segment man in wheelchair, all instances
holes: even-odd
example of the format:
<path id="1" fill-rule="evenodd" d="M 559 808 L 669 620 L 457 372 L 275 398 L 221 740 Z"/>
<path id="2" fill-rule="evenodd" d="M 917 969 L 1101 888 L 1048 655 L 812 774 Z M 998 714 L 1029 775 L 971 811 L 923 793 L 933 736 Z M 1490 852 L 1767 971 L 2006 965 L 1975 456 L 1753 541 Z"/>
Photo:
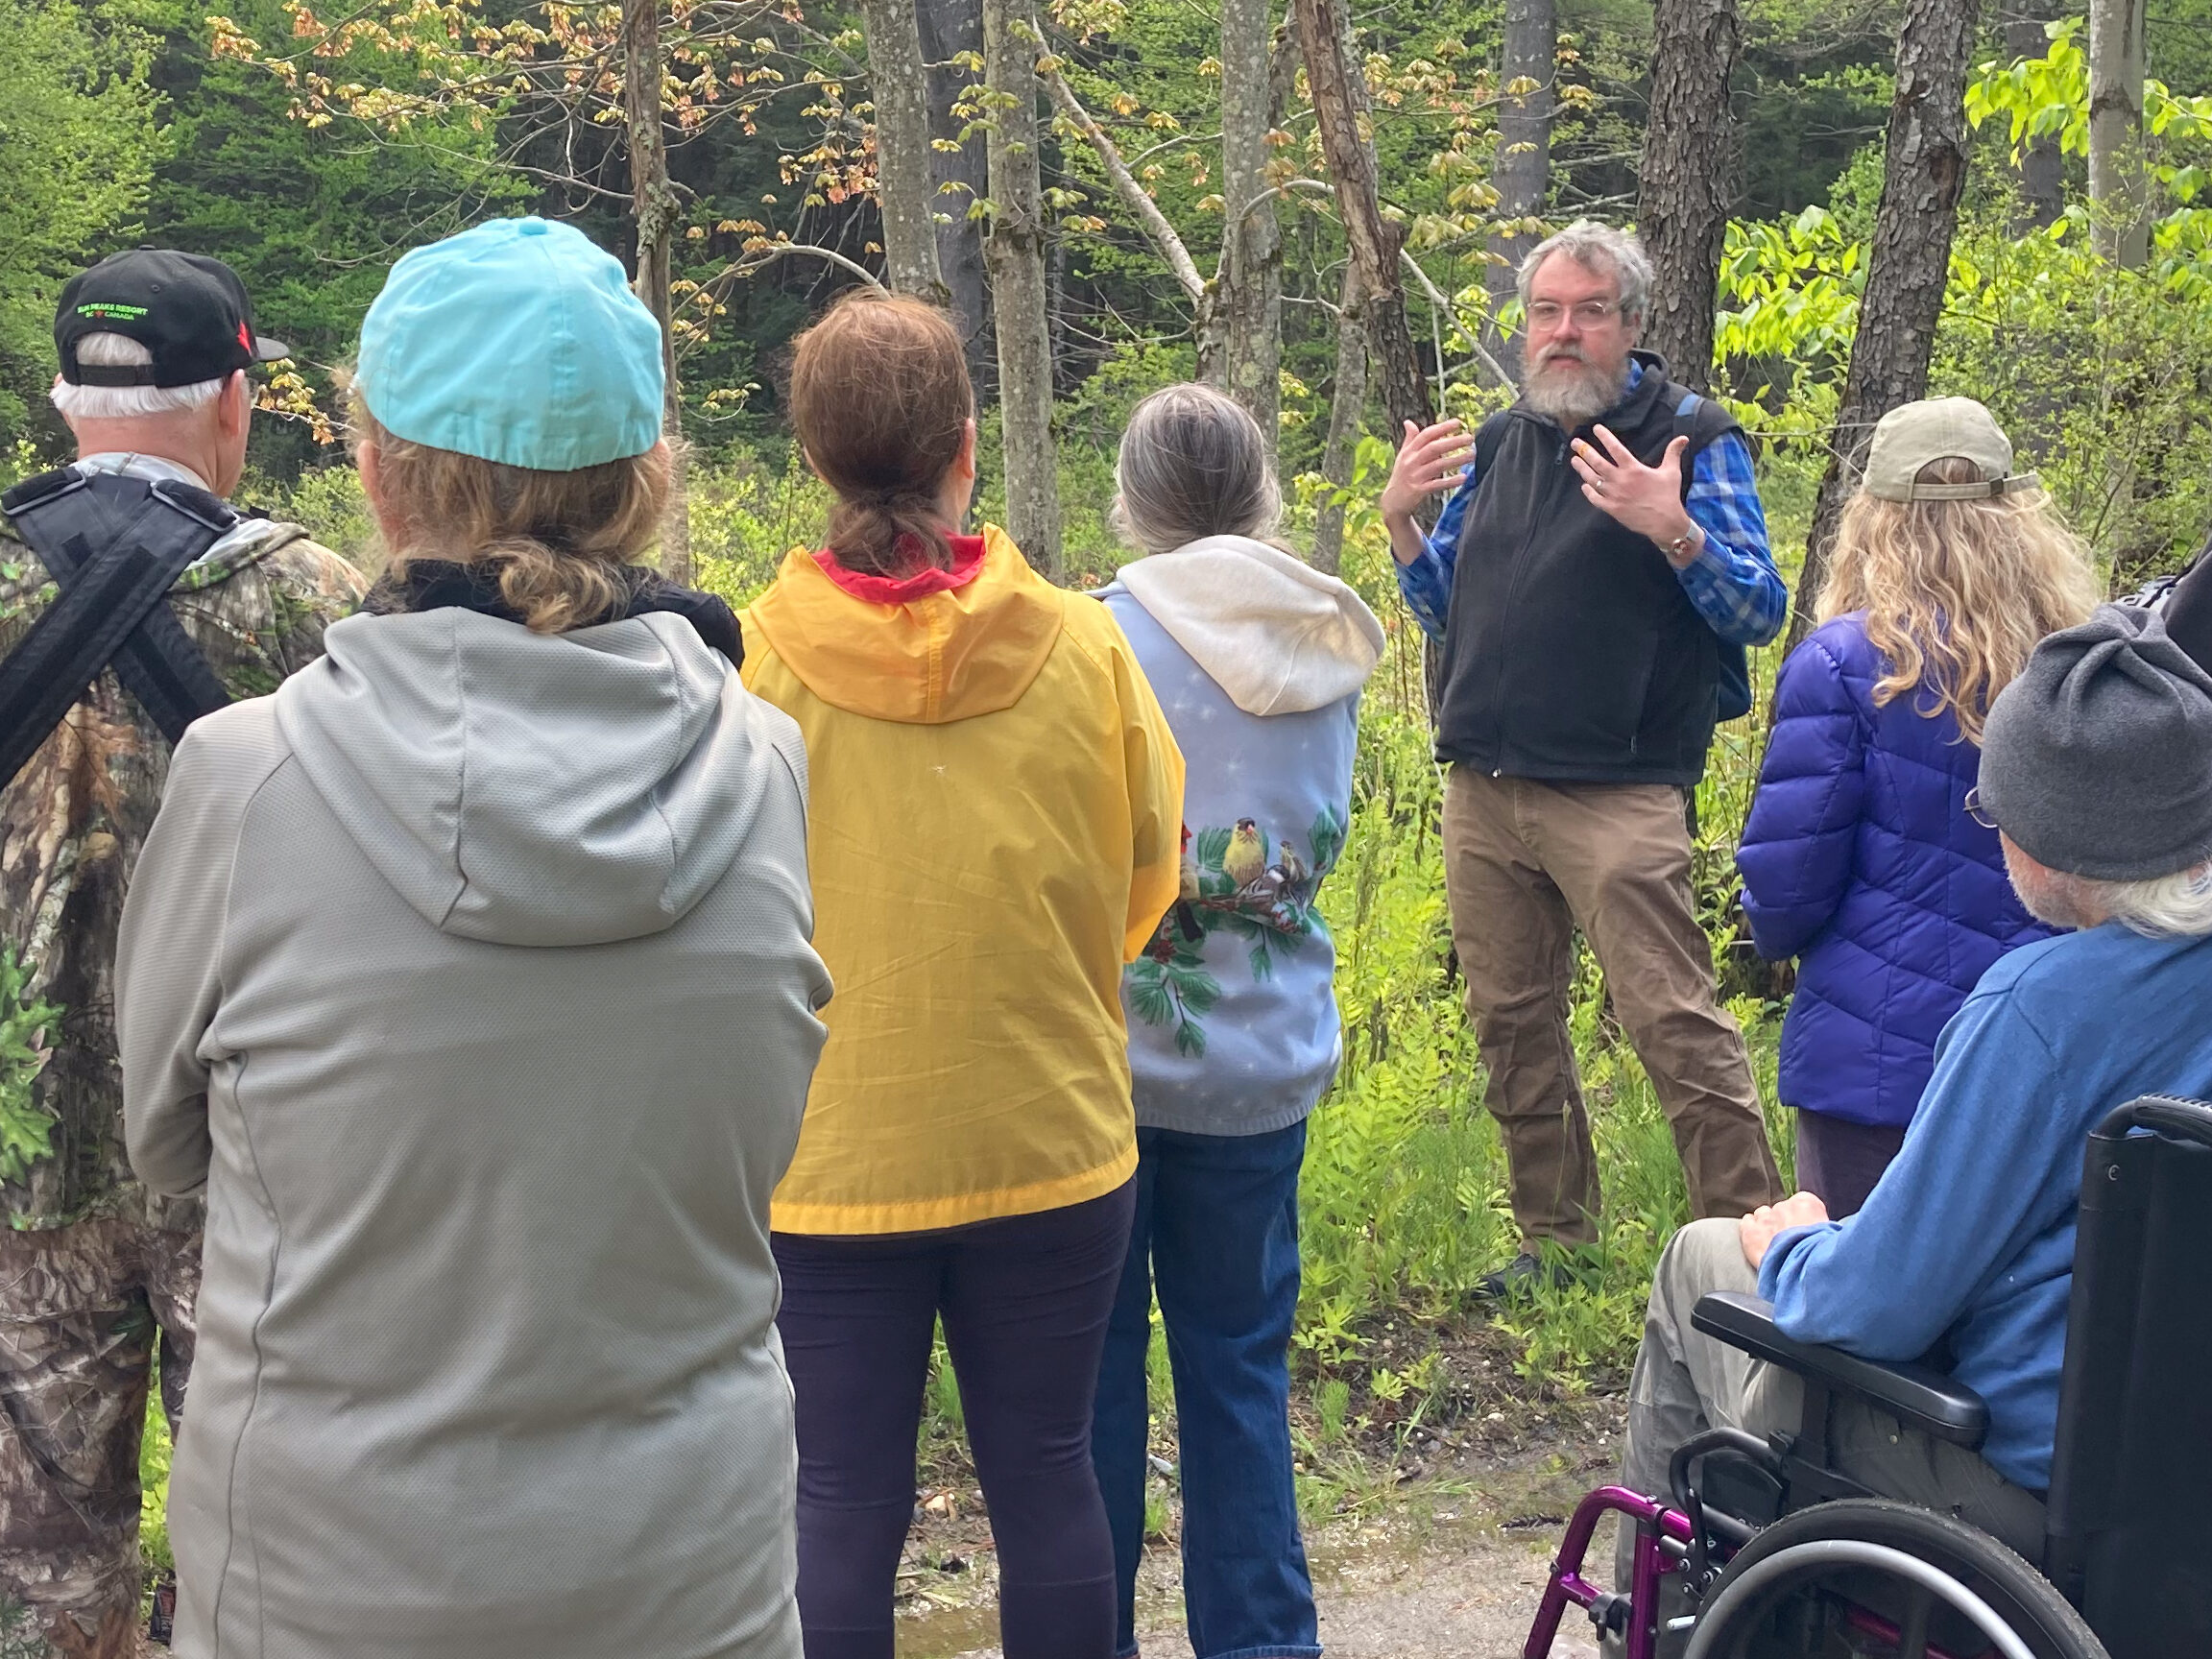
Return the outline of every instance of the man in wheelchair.
<path id="1" fill-rule="evenodd" d="M 1690 1638 L 1697 1592 L 1713 1588 L 1706 1537 L 1723 1551 L 1751 1528 L 1704 1524 L 1694 1478 L 1750 1496 L 1753 1527 L 1824 1500 L 1892 1499 L 1923 1507 L 1929 1527 L 1980 1528 L 2032 1563 L 2046 1564 L 2062 1369 L 2076 1391 L 2067 1342 L 2087 1138 L 2112 1113 L 2142 1095 L 2212 1094 L 2212 682 L 2148 613 L 2106 606 L 2087 623 L 2047 638 L 1988 715 L 1975 807 L 1999 826 L 2014 888 L 2032 914 L 2072 931 L 2004 956 L 1941 1034 L 1935 1071 L 1899 1155 L 1858 1215 L 1834 1223 L 1809 1192 L 1736 1220 L 1698 1220 L 1677 1233 L 1660 1259 L 1630 1389 L 1623 1486 L 1690 1515 L 1623 1512 L 1615 1599 L 1598 1597 L 1593 1618 L 1631 1653 L 1671 1650 L 1668 1626 L 1696 1653 L 2014 1653 L 2000 1641 L 1949 1648 L 1931 1639 L 1927 1592 L 1915 1590 L 1917 1625 L 1862 1610 L 1835 1625 L 1859 1644 L 1828 1647 L 1808 1628 L 1802 1645 Z M 2018 1653 L 2102 1653 L 2071 1609 L 2030 1572 L 2026 1575 L 2058 1609 Z M 2141 1344 L 2124 1324 L 2107 1351 Z M 1625 1606 L 1631 1584 L 1660 1605 Z M 2190 1283 L 2212 1277 L 2212 1259 L 2198 1260 Z M 2197 1574 L 2212 1608 L 2212 1562 Z"/>

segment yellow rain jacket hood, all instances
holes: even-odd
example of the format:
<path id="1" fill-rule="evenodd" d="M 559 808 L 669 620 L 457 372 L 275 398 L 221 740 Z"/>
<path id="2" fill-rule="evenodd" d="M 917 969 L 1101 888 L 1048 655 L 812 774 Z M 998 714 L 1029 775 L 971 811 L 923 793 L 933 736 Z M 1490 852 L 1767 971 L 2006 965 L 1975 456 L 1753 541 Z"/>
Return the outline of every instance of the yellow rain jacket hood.
<path id="1" fill-rule="evenodd" d="M 746 686 L 798 721 L 811 762 L 808 858 L 816 909 L 815 945 L 837 985 L 797 1152 L 775 1199 L 773 1226 L 804 1234 L 873 1234 L 930 1229 L 1060 1207 L 1111 1192 L 1133 1173 L 1136 1157 L 1119 976 L 1177 896 L 1184 762 L 1127 641 L 1103 605 L 1043 581 L 1002 531 L 988 526 L 979 541 L 958 538 L 955 569 L 900 582 L 855 576 L 803 549 L 790 553 L 773 586 L 743 614 Z"/>

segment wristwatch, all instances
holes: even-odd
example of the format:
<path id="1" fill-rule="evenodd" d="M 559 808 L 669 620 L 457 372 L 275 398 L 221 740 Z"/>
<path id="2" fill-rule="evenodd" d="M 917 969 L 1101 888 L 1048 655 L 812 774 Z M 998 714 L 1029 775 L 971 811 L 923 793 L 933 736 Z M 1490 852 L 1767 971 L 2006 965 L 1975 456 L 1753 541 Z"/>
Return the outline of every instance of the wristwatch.
<path id="1" fill-rule="evenodd" d="M 1702 538 L 1702 529 L 1694 522 L 1689 529 L 1664 545 L 1664 549 L 1671 562 L 1678 565 L 1688 563 L 1699 547 Z"/>

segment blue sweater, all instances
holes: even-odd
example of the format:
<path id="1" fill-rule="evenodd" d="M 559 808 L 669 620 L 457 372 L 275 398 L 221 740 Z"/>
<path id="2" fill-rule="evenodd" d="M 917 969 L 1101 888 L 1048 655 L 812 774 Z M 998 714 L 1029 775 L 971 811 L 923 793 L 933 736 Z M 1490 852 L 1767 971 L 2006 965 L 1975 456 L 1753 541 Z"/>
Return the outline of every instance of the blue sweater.
<path id="1" fill-rule="evenodd" d="M 2052 935 L 2019 904 L 2007 878 L 1997 833 L 1974 821 L 1963 806 L 1981 759 L 1948 709 L 1928 718 L 1926 697 L 1910 690 L 1877 709 L 1871 693 L 1888 664 L 1866 636 L 1863 613 L 1824 624 L 1790 655 L 1777 680 L 1774 727 L 1738 856 L 1747 919 L 1762 955 L 1800 958 L 1797 989 L 1784 1025 L 1778 1091 L 1783 1103 L 1862 1124 L 1904 1125 L 1911 1119 L 1932 1072 L 1937 1037 L 1992 963 L 2010 950 Z"/>
<path id="2" fill-rule="evenodd" d="M 2212 1090 L 2212 939 L 2150 939 L 2110 924 L 2025 947 L 1993 965 L 1942 1035 L 1932 1083 L 1896 1159 L 1855 1217 L 1779 1235 L 1763 1261 L 1759 1286 L 1787 1334 L 1884 1360 L 1914 1359 L 1950 1334 L 1957 1379 L 1987 1399 L 1992 1424 L 1983 1455 L 2010 1481 L 2035 1491 L 2049 1485 L 2085 1136 L 2107 1111 L 2148 1092 L 2200 1096 Z"/>

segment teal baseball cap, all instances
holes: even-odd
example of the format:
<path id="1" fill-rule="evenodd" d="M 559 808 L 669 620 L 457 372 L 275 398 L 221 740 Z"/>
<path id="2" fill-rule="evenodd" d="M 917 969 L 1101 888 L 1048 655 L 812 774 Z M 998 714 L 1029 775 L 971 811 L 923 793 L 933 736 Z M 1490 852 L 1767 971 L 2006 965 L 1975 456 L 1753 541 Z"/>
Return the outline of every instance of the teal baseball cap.
<path id="1" fill-rule="evenodd" d="M 364 320 L 356 375 L 358 391 L 374 420 L 395 437 L 518 468 L 565 472 L 643 454 L 663 435 L 664 373 L 661 326 L 628 286 L 621 264 L 572 227 L 535 216 L 488 222 L 401 256 Z"/>

